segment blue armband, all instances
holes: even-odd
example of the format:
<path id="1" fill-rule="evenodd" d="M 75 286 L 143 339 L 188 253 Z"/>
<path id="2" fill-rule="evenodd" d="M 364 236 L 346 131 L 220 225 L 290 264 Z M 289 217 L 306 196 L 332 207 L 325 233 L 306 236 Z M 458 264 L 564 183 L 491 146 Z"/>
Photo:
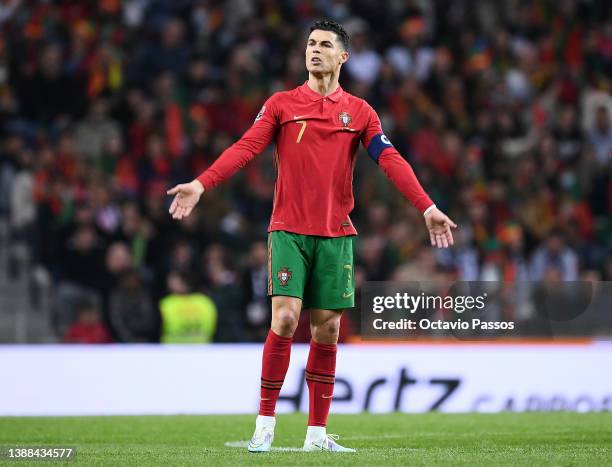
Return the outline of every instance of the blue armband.
<path id="1" fill-rule="evenodd" d="M 387 137 L 382 132 L 373 137 L 370 142 L 367 148 L 367 151 L 371 159 L 378 164 L 378 160 L 382 151 L 385 149 L 393 146 Z"/>

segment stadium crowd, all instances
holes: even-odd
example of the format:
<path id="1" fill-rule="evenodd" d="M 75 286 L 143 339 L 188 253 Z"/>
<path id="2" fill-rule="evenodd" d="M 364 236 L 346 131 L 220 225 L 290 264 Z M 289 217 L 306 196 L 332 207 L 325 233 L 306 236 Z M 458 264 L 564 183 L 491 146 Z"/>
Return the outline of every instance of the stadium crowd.
<path id="1" fill-rule="evenodd" d="M 436 251 L 429 246 L 421 215 L 400 196 L 368 157 L 361 153 L 355 172 L 356 208 L 352 217 L 360 233 L 356 243 L 356 286 L 367 280 L 527 280 L 612 280 L 612 15 L 607 0 L 454 1 L 292 0 L 132 0 L 54 1 L 10 0 L 0 3 L 0 216 L 10 222 L 11 244 L 28 247 L 34 278 L 46 277 L 53 286 L 53 328 L 59 340 L 70 342 L 218 342 L 263 340 L 268 328 L 266 229 L 272 205 L 275 177 L 270 148 L 231 180 L 207 194 L 194 214 L 176 224 L 169 216 L 166 188 L 197 176 L 250 125 L 265 99 L 275 91 L 296 87 L 305 81 L 304 50 L 307 27 L 315 18 L 328 17 L 341 22 L 351 34 L 351 56 L 340 77 L 343 88 L 367 100 L 379 112 L 386 134 L 410 163 L 434 201 L 459 224 L 454 249 Z M 354 314 L 348 314 L 341 340 L 358 331 Z M 305 320 L 295 340 L 309 339 Z"/>

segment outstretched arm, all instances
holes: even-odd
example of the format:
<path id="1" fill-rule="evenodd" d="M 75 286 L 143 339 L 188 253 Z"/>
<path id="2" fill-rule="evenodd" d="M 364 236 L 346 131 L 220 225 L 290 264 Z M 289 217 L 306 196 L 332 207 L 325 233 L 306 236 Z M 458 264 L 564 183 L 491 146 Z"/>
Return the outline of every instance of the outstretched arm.
<path id="1" fill-rule="evenodd" d="M 180 184 L 167 191 L 167 195 L 175 195 L 170 207 L 169 211 L 174 219 L 181 219 L 189 215 L 199 200 L 203 192 L 212 188 L 230 177 L 247 164 L 253 157 L 261 152 L 273 139 L 278 127 L 278 120 L 273 95 L 263 106 L 250 129 L 245 132 L 241 139 L 225 150 L 211 166 L 190 183 Z"/>
<path id="2" fill-rule="evenodd" d="M 362 136 L 362 142 L 371 158 L 379 165 L 385 174 L 405 197 L 424 215 L 426 226 L 429 232 L 432 245 L 442 248 L 446 248 L 454 244 L 451 228 L 458 227 L 452 220 L 436 207 L 419 182 L 411 166 L 397 151 L 382 131 L 380 121 L 374 110 L 370 108 L 370 116 L 368 125 Z"/>

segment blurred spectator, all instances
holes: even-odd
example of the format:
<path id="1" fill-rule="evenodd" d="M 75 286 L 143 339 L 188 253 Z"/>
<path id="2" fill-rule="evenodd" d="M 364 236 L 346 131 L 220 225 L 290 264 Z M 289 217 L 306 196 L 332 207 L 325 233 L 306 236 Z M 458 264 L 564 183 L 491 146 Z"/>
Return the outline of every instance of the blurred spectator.
<path id="1" fill-rule="evenodd" d="M 120 276 L 123 273 L 130 270 L 133 266 L 133 258 L 127 245 L 121 242 L 115 242 L 108 247 L 105 260 L 106 272 L 107 274 L 106 283 L 110 285 L 117 283 Z M 100 281 L 100 285 L 104 282 Z"/>
<path id="2" fill-rule="evenodd" d="M 162 320 L 161 343 L 206 343 L 211 342 L 216 330 L 217 322 L 217 308 L 211 299 L 204 294 L 192 292 L 187 278 L 179 272 L 173 271 L 168 274 L 167 283 L 169 294 L 161 300 L 159 304 Z"/>
<path id="3" fill-rule="evenodd" d="M 342 72 L 341 87 L 373 104 L 391 141 L 412 166 L 433 200 L 458 222 L 457 243 L 453 251 L 432 253 L 419 214 L 406 203 L 360 148 L 356 157 L 354 180 L 356 208 L 351 217 L 362 235 L 355 241 L 356 269 L 365 280 L 454 277 L 465 279 L 576 278 L 588 270 L 610 280 L 612 193 L 612 29 L 606 0 L 561 2 L 482 2 L 427 0 L 381 4 L 370 1 L 253 2 L 135 2 L 0 2 L 0 224 L 10 226 L 11 255 L 31 258 L 31 268 L 44 269 L 53 281 L 53 321 L 59 340 L 74 321 L 81 300 L 93 302 L 102 319 L 120 339 L 153 339 L 149 326 L 138 327 L 130 315 L 112 314 L 111 297 L 157 303 L 163 298 L 170 270 L 193 279 L 192 290 L 207 292 L 220 312 L 215 339 L 225 341 L 260 339 L 270 317 L 264 292 L 264 239 L 274 195 L 274 151 L 266 150 L 230 181 L 206 194 L 206 203 L 179 224 L 168 218 L 166 187 L 199 174 L 250 125 L 265 99 L 273 92 L 298 86 L 306 80 L 304 65 L 305 27 L 322 16 L 340 20 L 352 35 L 350 57 Z M 136 268 L 139 281 L 125 278 Z"/>
<path id="4" fill-rule="evenodd" d="M 13 194 L 14 182 L 15 173 L 18 167 L 18 160 L 22 151 L 24 150 L 24 140 L 15 134 L 6 138 L 0 148 L 0 215 L 5 219 L 11 211 L 11 198 Z"/>
<path id="5" fill-rule="evenodd" d="M 141 77 L 148 77 L 153 76 L 163 71 L 171 71 L 178 74 L 182 74 L 186 69 L 188 63 L 189 53 L 189 48 L 185 41 L 185 26 L 182 20 L 178 18 L 167 18 L 162 26 L 159 40 L 152 43 L 144 44 L 140 51 L 139 61 L 135 64 L 134 71 Z"/>
<path id="6" fill-rule="evenodd" d="M 74 233 L 68 240 L 62 255 L 62 273 L 63 281 L 72 283 L 87 288 L 95 289 L 106 282 L 103 263 L 104 251 L 100 246 L 99 239 L 93 227 L 85 225 L 77 228 Z M 114 253 L 109 253 L 109 257 Z"/>
<path id="7" fill-rule="evenodd" d="M 608 108 L 603 106 L 597 108 L 596 113 L 595 123 L 589 134 L 589 141 L 592 145 L 594 149 L 596 158 L 601 166 L 606 166 L 612 159 L 612 125 Z"/>
<path id="8" fill-rule="evenodd" d="M 242 282 L 245 316 L 245 324 L 251 338 L 248 340 L 259 341 L 265 340 L 270 325 L 271 317 L 271 305 L 267 295 L 268 287 L 268 257 L 267 246 L 265 242 L 260 241 L 252 243 L 248 261 L 248 265 L 242 277 Z"/>
<path id="9" fill-rule="evenodd" d="M 99 311 L 93 303 L 85 301 L 80 304 L 77 308 L 77 320 L 69 327 L 64 336 L 63 341 L 67 343 L 96 344 L 108 343 L 112 342 L 110 334 L 100 319 Z"/>
<path id="10" fill-rule="evenodd" d="M 34 70 L 27 68 L 27 62 L 24 62 L 23 70 L 19 70 L 20 79 L 16 81 L 21 106 L 24 116 L 35 120 L 42 124 L 65 124 L 69 117 L 75 117 L 80 111 L 82 105 L 85 101 L 83 82 L 77 77 L 66 72 L 64 66 L 63 51 L 59 44 L 50 42 L 44 46 L 40 52 L 37 66 Z"/>
<path id="11" fill-rule="evenodd" d="M 369 42 L 371 35 L 366 22 L 362 20 L 353 20 L 351 23 L 346 25 L 347 30 L 351 35 L 350 59 L 346 65 L 347 69 L 350 74 L 355 80 L 371 85 L 376 81 L 382 64 L 382 60 L 379 54 L 369 46 Z"/>
<path id="12" fill-rule="evenodd" d="M 401 26 L 399 30 L 400 44 L 390 47 L 387 53 L 387 57 L 394 68 L 402 77 L 413 76 L 419 81 L 423 81 L 427 79 L 434 61 L 434 53 L 432 49 L 422 44 L 422 39 L 425 32 L 425 26 L 424 19 L 419 16 L 409 17 Z"/>
<path id="13" fill-rule="evenodd" d="M 119 136 L 120 132 L 118 124 L 108 117 L 108 104 L 103 98 L 98 98 L 91 103 L 88 115 L 76 126 L 75 133 L 75 143 L 80 153 L 92 160 L 96 164 L 100 164 L 106 142 Z"/>
<path id="14" fill-rule="evenodd" d="M 33 230 L 36 219 L 36 207 L 33 195 L 34 191 L 34 181 L 31 169 L 32 169 L 33 160 L 31 151 L 25 150 L 19 153 L 17 163 L 14 174 L 11 181 L 10 206 L 11 217 L 10 224 L 13 245 L 9 253 L 9 263 L 14 276 L 17 274 L 17 265 L 30 258 L 30 253 L 28 248 L 32 245 L 34 234 Z"/>
<path id="15" fill-rule="evenodd" d="M 562 233 L 558 231 L 553 231 L 540 247 L 534 253 L 531 266 L 531 278 L 536 281 L 547 280 L 572 281 L 578 280 L 578 259 L 576 253 L 570 248 L 565 243 Z"/>
<path id="16" fill-rule="evenodd" d="M 90 303 L 99 312 L 102 306 L 102 291 L 100 287 L 107 283 L 104 266 L 104 251 L 99 247 L 97 237 L 93 228 L 87 224 L 78 227 L 68 239 L 60 254 L 61 260 L 61 266 L 60 273 L 62 278 L 55 292 L 55 302 L 53 308 L 52 323 L 57 333 L 61 335 L 65 332 L 66 328 L 77 319 L 78 307 L 84 302 Z"/>
<path id="17" fill-rule="evenodd" d="M 206 281 L 210 296 L 218 309 L 223 311 L 219 314 L 218 326 L 214 338 L 215 342 L 242 342 L 247 340 L 245 329 L 245 318 L 243 306 L 243 299 L 236 272 L 230 266 L 226 249 L 218 244 L 212 244 L 204 253 L 204 267 L 206 275 Z"/>
<path id="18" fill-rule="evenodd" d="M 111 327 L 118 340 L 125 343 L 146 342 L 159 342 L 160 324 L 160 315 L 154 304 L 150 293 L 145 286 L 142 279 L 136 270 L 129 269 L 120 274 L 117 285 L 111 290 L 109 302 L 109 311 Z"/>
<path id="19" fill-rule="evenodd" d="M 554 137 L 557 142 L 559 157 L 563 163 L 567 164 L 574 165 L 578 162 L 582 152 L 582 136 L 578 124 L 576 111 L 574 107 L 567 106 L 560 113 L 554 132 Z"/>
<path id="20" fill-rule="evenodd" d="M 127 202 L 122 206 L 121 213 L 122 221 L 118 231 L 115 236 L 116 239 L 125 243 L 132 257 L 132 261 L 134 265 L 140 267 L 144 265 L 148 256 L 151 240 L 154 234 L 151 226 L 148 220 L 144 218 L 137 204 L 133 202 Z"/>

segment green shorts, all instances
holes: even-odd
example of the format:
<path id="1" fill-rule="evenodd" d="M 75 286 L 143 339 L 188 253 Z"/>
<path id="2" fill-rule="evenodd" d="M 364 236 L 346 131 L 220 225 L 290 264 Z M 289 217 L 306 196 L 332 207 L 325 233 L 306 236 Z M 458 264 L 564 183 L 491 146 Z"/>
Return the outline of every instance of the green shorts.
<path id="1" fill-rule="evenodd" d="M 282 231 L 271 231 L 268 238 L 268 296 L 291 296 L 303 299 L 303 309 L 323 309 L 336 310 L 354 307 L 353 236 L 333 237 L 324 237 L 303 235 Z"/>

